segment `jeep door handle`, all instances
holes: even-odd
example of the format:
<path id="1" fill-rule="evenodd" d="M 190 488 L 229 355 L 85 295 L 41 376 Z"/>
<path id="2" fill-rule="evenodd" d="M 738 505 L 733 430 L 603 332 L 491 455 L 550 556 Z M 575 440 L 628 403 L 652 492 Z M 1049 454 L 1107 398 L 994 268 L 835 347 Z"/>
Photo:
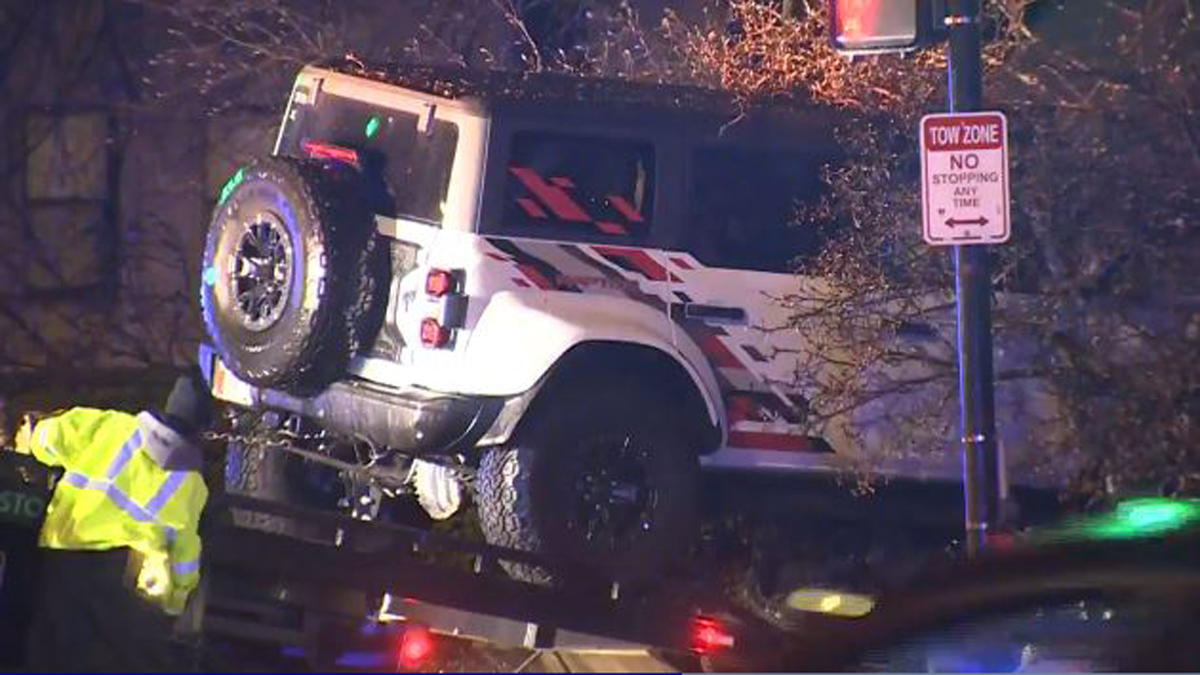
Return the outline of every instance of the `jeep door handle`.
<path id="1" fill-rule="evenodd" d="M 746 311 L 742 308 L 696 303 L 685 303 L 684 308 L 684 314 L 685 318 L 697 319 L 708 323 L 730 325 L 744 325 L 748 322 Z"/>

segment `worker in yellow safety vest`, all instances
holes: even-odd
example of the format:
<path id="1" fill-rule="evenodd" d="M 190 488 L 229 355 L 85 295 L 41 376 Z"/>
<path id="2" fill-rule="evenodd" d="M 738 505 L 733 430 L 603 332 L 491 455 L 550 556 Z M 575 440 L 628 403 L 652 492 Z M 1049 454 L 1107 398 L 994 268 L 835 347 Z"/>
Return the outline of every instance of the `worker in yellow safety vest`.
<path id="1" fill-rule="evenodd" d="M 83 672 L 100 670 L 143 671 L 179 670 L 181 647 L 171 641 L 174 624 L 199 581 L 201 546 L 198 525 L 208 494 L 203 478 L 199 434 L 211 421 L 212 402 L 206 387 L 195 375 L 178 378 L 162 411 L 147 411 L 134 415 L 119 411 L 77 407 L 34 423 L 24 424 L 16 436 L 17 449 L 62 470 L 38 538 L 43 554 L 40 585 L 29 637 L 29 669 Z"/>

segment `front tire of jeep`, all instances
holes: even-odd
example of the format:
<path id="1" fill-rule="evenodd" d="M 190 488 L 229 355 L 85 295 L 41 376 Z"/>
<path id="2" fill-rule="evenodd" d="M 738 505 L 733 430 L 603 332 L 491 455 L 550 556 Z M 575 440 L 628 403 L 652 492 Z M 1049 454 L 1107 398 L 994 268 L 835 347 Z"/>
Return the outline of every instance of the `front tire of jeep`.
<path id="1" fill-rule="evenodd" d="M 698 458 L 675 402 L 630 380 L 616 380 L 588 390 L 565 393 L 530 411 L 536 414 L 522 425 L 513 443 L 484 453 L 477 478 L 480 524 L 489 543 L 545 555 L 565 566 L 553 571 L 527 564 L 502 562 L 510 577 L 537 583 L 561 583 L 564 576 L 637 583 L 660 578 L 688 549 L 696 536 L 699 475 Z"/>
<path id="2" fill-rule="evenodd" d="M 374 221 L 363 197 L 362 178 L 348 166 L 282 157 L 260 158 L 238 172 L 239 180 L 214 211 L 205 246 L 201 290 L 201 306 L 206 329 L 223 363 L 242 379 L 257 386 L 279 388 L 302 396 L 320 390 L 343 373 L 351 355 L 379 329 L 385 290 L 387 248 L 374 235 Z"/>

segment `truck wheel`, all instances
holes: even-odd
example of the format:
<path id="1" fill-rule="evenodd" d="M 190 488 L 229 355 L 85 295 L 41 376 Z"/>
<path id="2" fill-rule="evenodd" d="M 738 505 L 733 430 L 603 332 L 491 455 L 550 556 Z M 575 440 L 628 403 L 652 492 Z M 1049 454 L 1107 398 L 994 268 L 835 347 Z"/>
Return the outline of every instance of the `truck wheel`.
<path id="1" fill-rule="evenodd" d="M 556 397 L 552 406 L 538 406 L 511 445 L 484 453 L 477 479 L 480 522 L 486 538 L 492 544 L 544 554 L 567 565 L 571 574 L 624 582 L 646 581 L 661 576 L 675 559 L 685 555 L 693 540 L 697 521 L 698 461 L 673 402 L 631 381 L 619 381 L 584 392 L 571 392 Z M 504 567 L 513 578 L 542 583 L 561 581 L 560 574 L 539 567 L 509 562 Z"/>
<path id="2" fill-rule="evenodd" d="M 239 172 L 243 178 L 216 209 L 208 233 L 204 255 L 200 301 L 207 332 L 224 364 L 243 380 L 259 386 L 280 388 L 301 395 L 319 390 L 343 372 L 351 354 L 377 330 L 383 314 L 375 309 L 381 302 L 386 271 L 386 249 L 374 235 L 374 222 L 362 196 L 359 176 L 346 166 L 280 157 L 260 158 Z"/>

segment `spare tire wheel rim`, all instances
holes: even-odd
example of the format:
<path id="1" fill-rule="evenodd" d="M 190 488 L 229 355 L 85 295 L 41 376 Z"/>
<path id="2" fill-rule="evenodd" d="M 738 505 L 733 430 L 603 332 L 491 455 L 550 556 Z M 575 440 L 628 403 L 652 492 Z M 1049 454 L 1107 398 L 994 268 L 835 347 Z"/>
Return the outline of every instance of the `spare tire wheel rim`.
<path id="1" fill-rule="evenodd" d="M 620 550 L 642 538 L 652 529 L 658 497 L 651 475 L 651 449 L 631 435 L 601 437 L 585 440 L 577 456 L 575 489 L 578 497 L 569 521 L 572 528 L 580 532 L 589 546 L 611 550 Z"/>
<path id="2" fill-rule="evenodd" d="M 291 236 L 277 214 L 265 212 L 256 215 L 243 225 L 241 235 L 237 242 L 233 263 L 232 286 L 237 316 L 246 329 L 254 331 L 265 331 L 279 320 L 288 304 L 294 267 Z"/>

